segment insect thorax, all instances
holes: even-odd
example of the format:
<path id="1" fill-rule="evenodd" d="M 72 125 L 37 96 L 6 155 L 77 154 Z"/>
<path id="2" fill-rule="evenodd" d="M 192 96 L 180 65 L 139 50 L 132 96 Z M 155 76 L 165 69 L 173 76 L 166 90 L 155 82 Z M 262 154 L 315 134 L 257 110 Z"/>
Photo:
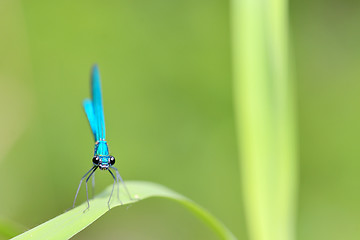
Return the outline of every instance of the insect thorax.
<path id="1" fill-rule="evenodd" d="M 108 146 L 106 141 L 100 140 L 95 143 L 94 155 L 103 156 L 108 156 L 109 154 Z"/>

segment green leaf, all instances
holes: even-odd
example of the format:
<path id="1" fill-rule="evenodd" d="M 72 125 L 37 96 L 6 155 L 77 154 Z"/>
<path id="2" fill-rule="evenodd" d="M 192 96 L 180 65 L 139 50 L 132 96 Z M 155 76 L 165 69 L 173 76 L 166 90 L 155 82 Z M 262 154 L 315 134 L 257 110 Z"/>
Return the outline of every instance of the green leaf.
<path id="1" fill-rule="evenodd" d="M 76 234 L 88 226 L 105 213 L 109 211 L 107 203 L 111 190 L 112 186 L 109 186 L 106 190 L 90 201 L 90 208 L 85 213 L 86 206 L 86 202 L 79 206 L 44 223 L 14 238 L 15 239 L 35 239 L 39 240 L 44 239 L 48 240 L 53 239 L 68 239 Z M 131 181 L 126 183 L 133 197 L 140 199 L 135 201 L 129 199 L 124 192 L 120 192 L 120 199 L 122 199 L 123 205 L 120 204 L 115 197 L 112 198 L 117 201 L 112 201 L 111 208 L 131 204 L 137 201 L 141 201 L 153 197 L 157 197 L 169 199 L 181 203 L 213 229 L 218 234 L 221 239 L 236 239 L 236 237 L 220 222 L 207 211 L 192 201 L 185 197 L 161 185 L 149 182 Z"/>

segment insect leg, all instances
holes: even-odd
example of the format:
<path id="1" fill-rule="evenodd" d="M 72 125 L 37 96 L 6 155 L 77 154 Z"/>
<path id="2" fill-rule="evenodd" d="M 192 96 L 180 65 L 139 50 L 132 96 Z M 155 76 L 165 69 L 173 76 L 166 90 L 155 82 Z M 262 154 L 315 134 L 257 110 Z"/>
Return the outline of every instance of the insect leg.
<path id="1" fill-rule="evenodd" d="M 95 192 L 95 172 L 92 176 L 92 200 L 94 198 Z"/>
<path id="2" fill-rule="evenodd" d="M 113 168 L 116 172 L 117 178 L 120 179 L 120 180 L 122 184 L 125 189 L 125 190 L 128 195 L 131 201 L 132 200 L 136 200 L 132 198 L 130 193 L 127 187 L 120 174 L 118 170 L 116 170 L 118 169 L 114 167 L 110 167 Z"/>
<path id="3" fill-rule="evenodd" d="M 88 191 L 88 187 L 87 183 L 89 179 L 97 169 L 98 167 L 99 166 L 94 166 L 93 170 L 92 171 L 87 178 L 85 183 L 86 187 L 87 205 L 88 204 L 87 208 L 83 211 L 85 212 L 88 208 L 89 210 L 90 205 L 89 204 Z"/>
<path id="4" fill-rule="evenodd" d="M 73 204 L 73 208 L 75 207 L 75 203 L 80 189 L 82 182 L 86 177 L 95 167 L 94 165 L 81 179 L 77 190 Z"/>
<path id="5" fill-rule="evenodd" d="M 116 184 L 116 179 L 114 175 L 111 171 L 112 170 L 108 169 L 109 172 L 112 176 L 114 180 L 113 187 L 112 185 L 112 189 L 108 202 L 109 211 L 110 209 L 110 201 L 113 193 L 115 182 Z M 123 203 L 119 200 L 121 204 Z"/>

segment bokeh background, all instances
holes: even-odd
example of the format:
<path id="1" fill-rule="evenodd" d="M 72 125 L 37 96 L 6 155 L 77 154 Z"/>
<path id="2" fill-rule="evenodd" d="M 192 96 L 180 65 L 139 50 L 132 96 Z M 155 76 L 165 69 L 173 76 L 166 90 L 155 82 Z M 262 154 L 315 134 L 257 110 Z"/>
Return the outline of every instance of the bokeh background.
<path id="1" fill-rule="evenodd" d="M 20 224 L 27 230 L 69 209 L 80 179 L 90 167 L 93 150 L 93 138 L 81 105 L 82 100 L 90 95 L 89 77 L 92 64 L 99 63 L 102 80 L 107 136 L 111 153 L 117 157 L 116 165 L 125 179 L 153 181 L 169 187 L 187 196 L 206 208 L 222 221 L 241 239 L 247 239 L 246 226 L 239 183 L 240 177 L 238 167 L 233 104 L 229 2 L 217 0 L 150 1 L 138 0 L 103 1 L 30 1 L 0 0 L 0 133 L 0 218 Z M 297 84 L 297 120 L 299 136 L 299 179 L 297 229 L 297 238 L 309 240 L 328 239 L 359 239 L 360 235 L 360 93 L 360 30 L 360 2 L 351 0 L 306 1 L 292 0 L 290 4 L 290 29 Z M 181 206 L 165 200 L 151 199 L 135 204 L 129 208 L 115 208 L 76 236 L 75 239 L 206 239 L 216 239 L 212 231 Z M 103 172 L 97 172 L 97 193 L 113 182 L 111 178 Z M 85 200 L 85 191 L 80 194 L 79 202 Z"/>

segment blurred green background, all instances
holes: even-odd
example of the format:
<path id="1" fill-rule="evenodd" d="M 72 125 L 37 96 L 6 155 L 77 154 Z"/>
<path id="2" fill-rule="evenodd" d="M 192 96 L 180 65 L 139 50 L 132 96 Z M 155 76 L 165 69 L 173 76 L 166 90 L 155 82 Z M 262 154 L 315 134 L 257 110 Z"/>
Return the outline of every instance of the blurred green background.
<path id="1" fill-rule="evenodd" d="M 117 160 L 116 166 L 126 180 L 146 180 L 163 184 L 187 196 L 206 208 L 222 221 L 241 239 L 247 239 L 239 181 L 232 91 L 229 2 L 217 0 L 199 1 L 132 0 L 108 1 L 22 1 L 0 0 L 0 104 L 1 108 L 0 129 L 2 136 L 0 140 L 0 218 L 17 222 L 26 228 L 31 228 L 69 209 L 80 179 L 90 167 L 93 150 L 93 138 L 81 105 L 83 99 L 90 96 L 89 76 L 92 63 L 98 63 L 101 71 L 107 135 L 110 150 Z M 360 235 L 360 147 L 360 93 L 360 53 L 359 42 L 360 2 L 351 0 L 340 1 L 330 0 L 300 1 L 290 1 L 290 26 L 293 57 L 296 67 L 299 138 L 299 161 L 300 177 L 298 197 L 297 239 L 359 239 Z M 136 204 L 129 208 L 116 208 L 77 235 L 75 239 L 118 239 L 217 239 L 212 232 L 184 208 L 168 201 L 152 199 Z M 99 192 L 113 182 L 108 174 L 98 171 L 96 191 Z M 85 200 L 85 192 L 81 191 L 79 202 Z"/>

